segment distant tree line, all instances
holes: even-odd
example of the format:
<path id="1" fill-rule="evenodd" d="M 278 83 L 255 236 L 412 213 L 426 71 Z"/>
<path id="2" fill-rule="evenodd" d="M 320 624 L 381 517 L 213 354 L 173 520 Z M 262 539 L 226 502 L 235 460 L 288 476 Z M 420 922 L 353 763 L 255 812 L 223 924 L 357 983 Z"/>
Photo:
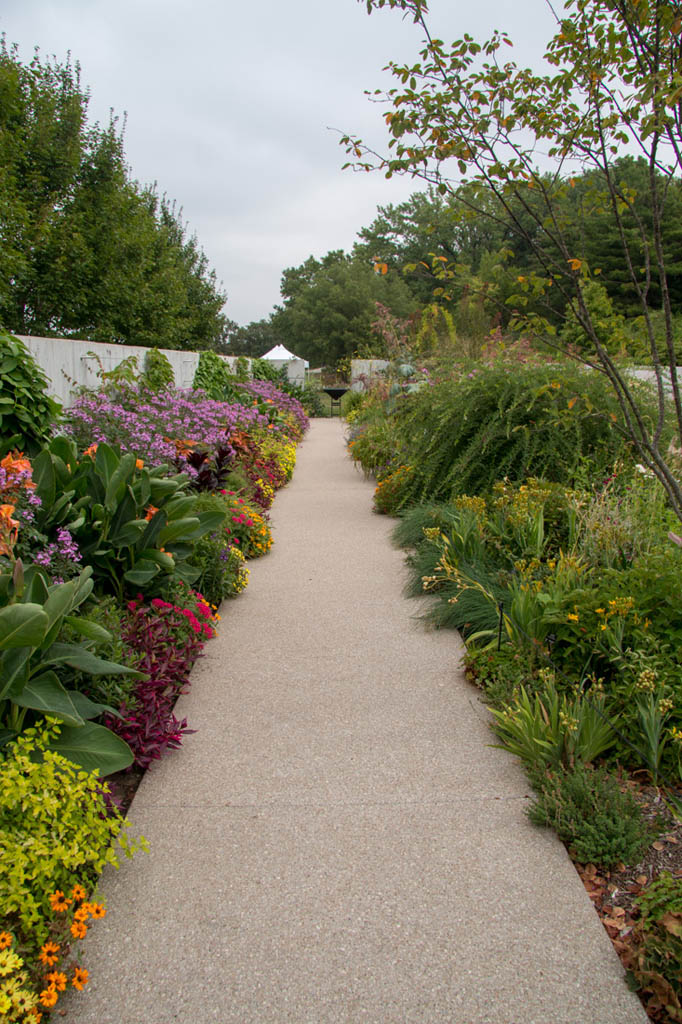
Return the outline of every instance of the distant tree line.
<path id="1" fill-rule="evenodd" d="M 314 365 L 331 365 L 356 353 L 381 352 L 381 338 L 371 326 L 377 321 L 377 301 L 398 318 L 413 318 L 416 330 L 434 304 L 448 310 L 458 334 L 488 333 L 498 325 L 506 331 L 519 306 L 562 329 L 570 318 L 559 290 L 533 295 L 532 276 L 541 272 L 534 249 L 479 185 L 463 185 L 455 195 L 441 196 L 434 187 L 415 193 L 405 203 L 379 207 L 375 221 L 360 230 L 352 252 L 333 251 L 283 272 L 281 286 L 282 302 L 269 318 L 239 329 L 230 338 L 226 351 L 259 356 L 279 341 Z M 608 317 L 629 318 L 639 315 L 638 299 L 624 263 L 617 223 L 591 172 L 565 179 L 547 179 L 547 185 L 556 191 L 556 210 L 576 256 L 597 273 L 593 293 Z M 663 236 L 669 288 L 673 312 L 682 312 L 682 181 L 666 182 L 667 198 Z M 625 157 L 615 161 L 614 167 L 623 188 L 634 198 L 633 210 L 622 212 L 632 251 L 637 250 L 638 220 L 651 221 L 649 168 L 645 160 Z M 651 285 L 651 308 L 660 306 L 660 288 L 655 273 Z M 533 216 L 519 206 L 515 214 L 533 233 Z M 471 210 L 489 204 L 490 217 Z"/>
<path id="2" fill-rule="evenodd" d="M 8 48 L 3 38 L 0 48 L 0 325 L 13 333 L 70 337 L 181 349 L 220 348 L 234 327 L 221 311 L 226 299 L 194 235 L 188 235 L 179 209 L 153 188 L 132 180 L 124 159 L 123 130 L 113 114 L 106 128 L 87 124 L 88 94 L 81 85 L 78 63 L 41 60 L 37 53 L 28 64 L 20 62 L 16 47 Z"/>

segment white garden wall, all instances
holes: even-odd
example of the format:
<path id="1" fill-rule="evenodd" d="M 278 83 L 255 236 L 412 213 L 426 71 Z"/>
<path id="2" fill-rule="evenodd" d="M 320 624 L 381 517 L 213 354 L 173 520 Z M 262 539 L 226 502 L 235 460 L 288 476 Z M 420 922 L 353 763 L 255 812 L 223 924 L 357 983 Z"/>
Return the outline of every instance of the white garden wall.
<path id="1" fill-rule="evenodd" d="M 73 389 L 80 386 L 96 388 L 98 384 L 98 358 L 105 372 L 113 369 L 130 356 L 137 357 L 139 371 L 144 369 L 145 354 L 150 350 L 144 347 L 121 344 L 98 343 L 84 340 L 43 338 L 19 335 L 49 379 L 48 392 L 66 406 L 71 405 Z M 199 353 L 195 352 L 161 349 L 173 367 L 176 387 L 187 388 L 191 386 L 199 359 Z M 237 358 L 232 356 L 220 356 L 234 370 Z"/>

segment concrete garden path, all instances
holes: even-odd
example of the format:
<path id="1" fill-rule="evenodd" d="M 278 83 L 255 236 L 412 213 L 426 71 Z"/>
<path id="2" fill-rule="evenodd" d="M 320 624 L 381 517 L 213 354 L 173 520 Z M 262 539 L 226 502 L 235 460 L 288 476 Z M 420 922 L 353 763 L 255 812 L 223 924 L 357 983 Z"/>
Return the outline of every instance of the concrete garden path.
<path id="1" fill-rule="evenodd" d="M 371 513 L 371 489 L 345 455 L 340 421 L 317 420 L 300 449 L 294 480 L 277 498 L 272 512 L 276 544 L 268 556 L 252 565 L 251 584 L 243 596 L 224 607 L 219 637 L 209 644 L 177 709 L 198 732 L 145 776 L 130 811 L 134 830 L 145 834 L 152 849 L 105 876 L 102 888 L 110 911 L 88 936 L 85 953 L 92 983 L 68 1002 L 67 1024 L 172 1024 L 291 1022 L 297 1024 L 642 1024 L 647 1017 L 626 987 L 619 961 L 561 844 L 549 832 L 531 827 L 524 815 L 529 785 L 511 756 L 491 748 L 485 709 L 459 669 L 461 646 L 453 632 L 429 633 L 413 619 L 417 606 L 401 597 L 403 555 L 389 546 L 391 521 Z"/>

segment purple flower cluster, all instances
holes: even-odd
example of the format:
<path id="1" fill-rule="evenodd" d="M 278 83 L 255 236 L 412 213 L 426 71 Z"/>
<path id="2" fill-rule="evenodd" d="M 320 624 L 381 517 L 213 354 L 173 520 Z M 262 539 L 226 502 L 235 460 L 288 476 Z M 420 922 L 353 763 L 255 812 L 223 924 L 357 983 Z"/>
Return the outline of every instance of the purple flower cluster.
<path id="1" fill-rule="evenodd" d="M 270 381 L 255 379 L 242 385 L 245 390 L 253 394 L 255 398 L 274 404 L 282 412 L 291 413 L 296 419 L 302 436 L 309 426 L 309 420 L 299 400 L 280 390 Z"/>
<path id="2" fill-rule="evenodd" d="M 52 583 L 63 583 L 65 577 L 72 577 L 82 558 L 78 545 L 68 530 L 64 528 L 57 528 L 57 541 L 49 544 L 43 550 L 36 553 L 33 557 L 34 563 L 53 570 Z"/>
<path id="3" fill-rule="evenodd" d="M 67 412 L 65 429 L 81 449 L 103 441 L 120 447 L 121 451 L 133 453 L 151 466 L 173 461 L 178 453 L 175 441 L 191 441 L 195 445 L 211 450 L 224 444 L 234 431 L 251 427 L 267 427 L 269 418 L 255 407 L 216 401 L 207 398 L 203 392 L 190 390 L 173 390 L 155 394 L 132 385 L 120 385 L 115 395 L 102 391 L 81 396 Z"/>

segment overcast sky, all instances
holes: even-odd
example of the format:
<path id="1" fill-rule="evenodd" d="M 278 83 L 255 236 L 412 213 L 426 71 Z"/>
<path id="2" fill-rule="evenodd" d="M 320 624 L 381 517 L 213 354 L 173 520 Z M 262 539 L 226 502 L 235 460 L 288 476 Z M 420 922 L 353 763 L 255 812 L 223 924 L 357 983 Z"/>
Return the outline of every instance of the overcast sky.
<path id="1" fill-rule="evenodd" d="M 228 295 L 226 314 L 242 324 L 268 316 L 280 298 L 279 287 L 282 270 L 334 249 L 350 249 L 360 228 L 373 222 L 377 206 L 401 202 L 420 186 L 410 180 L 340 170 L 346 158 L 335 130 L 354 132 L 381 149 L 384 107 L 370 103 L 363 91 L 389 84 L 390 76 L 381 70 L 390 59 L 418 59 L 420 28 L 390 9 L 367 15 L 365 4 L 352 0 L 118 0 L 0 0 L 0 28 L 9 43 L 18 43 L 21 59 L 29 61 L 37 45 L 44 55 L 81 62 L 81 83 L 90 89 L 90 121 L 108 122 L 110 109 L 127 117 L 125 152 L 134 178 L 144 183 L 158 182 L 159 191 L 176 200 Z M 515 42 L 514 59 L 519 63 L 537 63 L 553 30 L 552 14 L 544 0 L 473 0 L 429 0 L 433 33 L 448 42 L 468 32 L 480 39 L 496 28 L 507 30 Z"/>

